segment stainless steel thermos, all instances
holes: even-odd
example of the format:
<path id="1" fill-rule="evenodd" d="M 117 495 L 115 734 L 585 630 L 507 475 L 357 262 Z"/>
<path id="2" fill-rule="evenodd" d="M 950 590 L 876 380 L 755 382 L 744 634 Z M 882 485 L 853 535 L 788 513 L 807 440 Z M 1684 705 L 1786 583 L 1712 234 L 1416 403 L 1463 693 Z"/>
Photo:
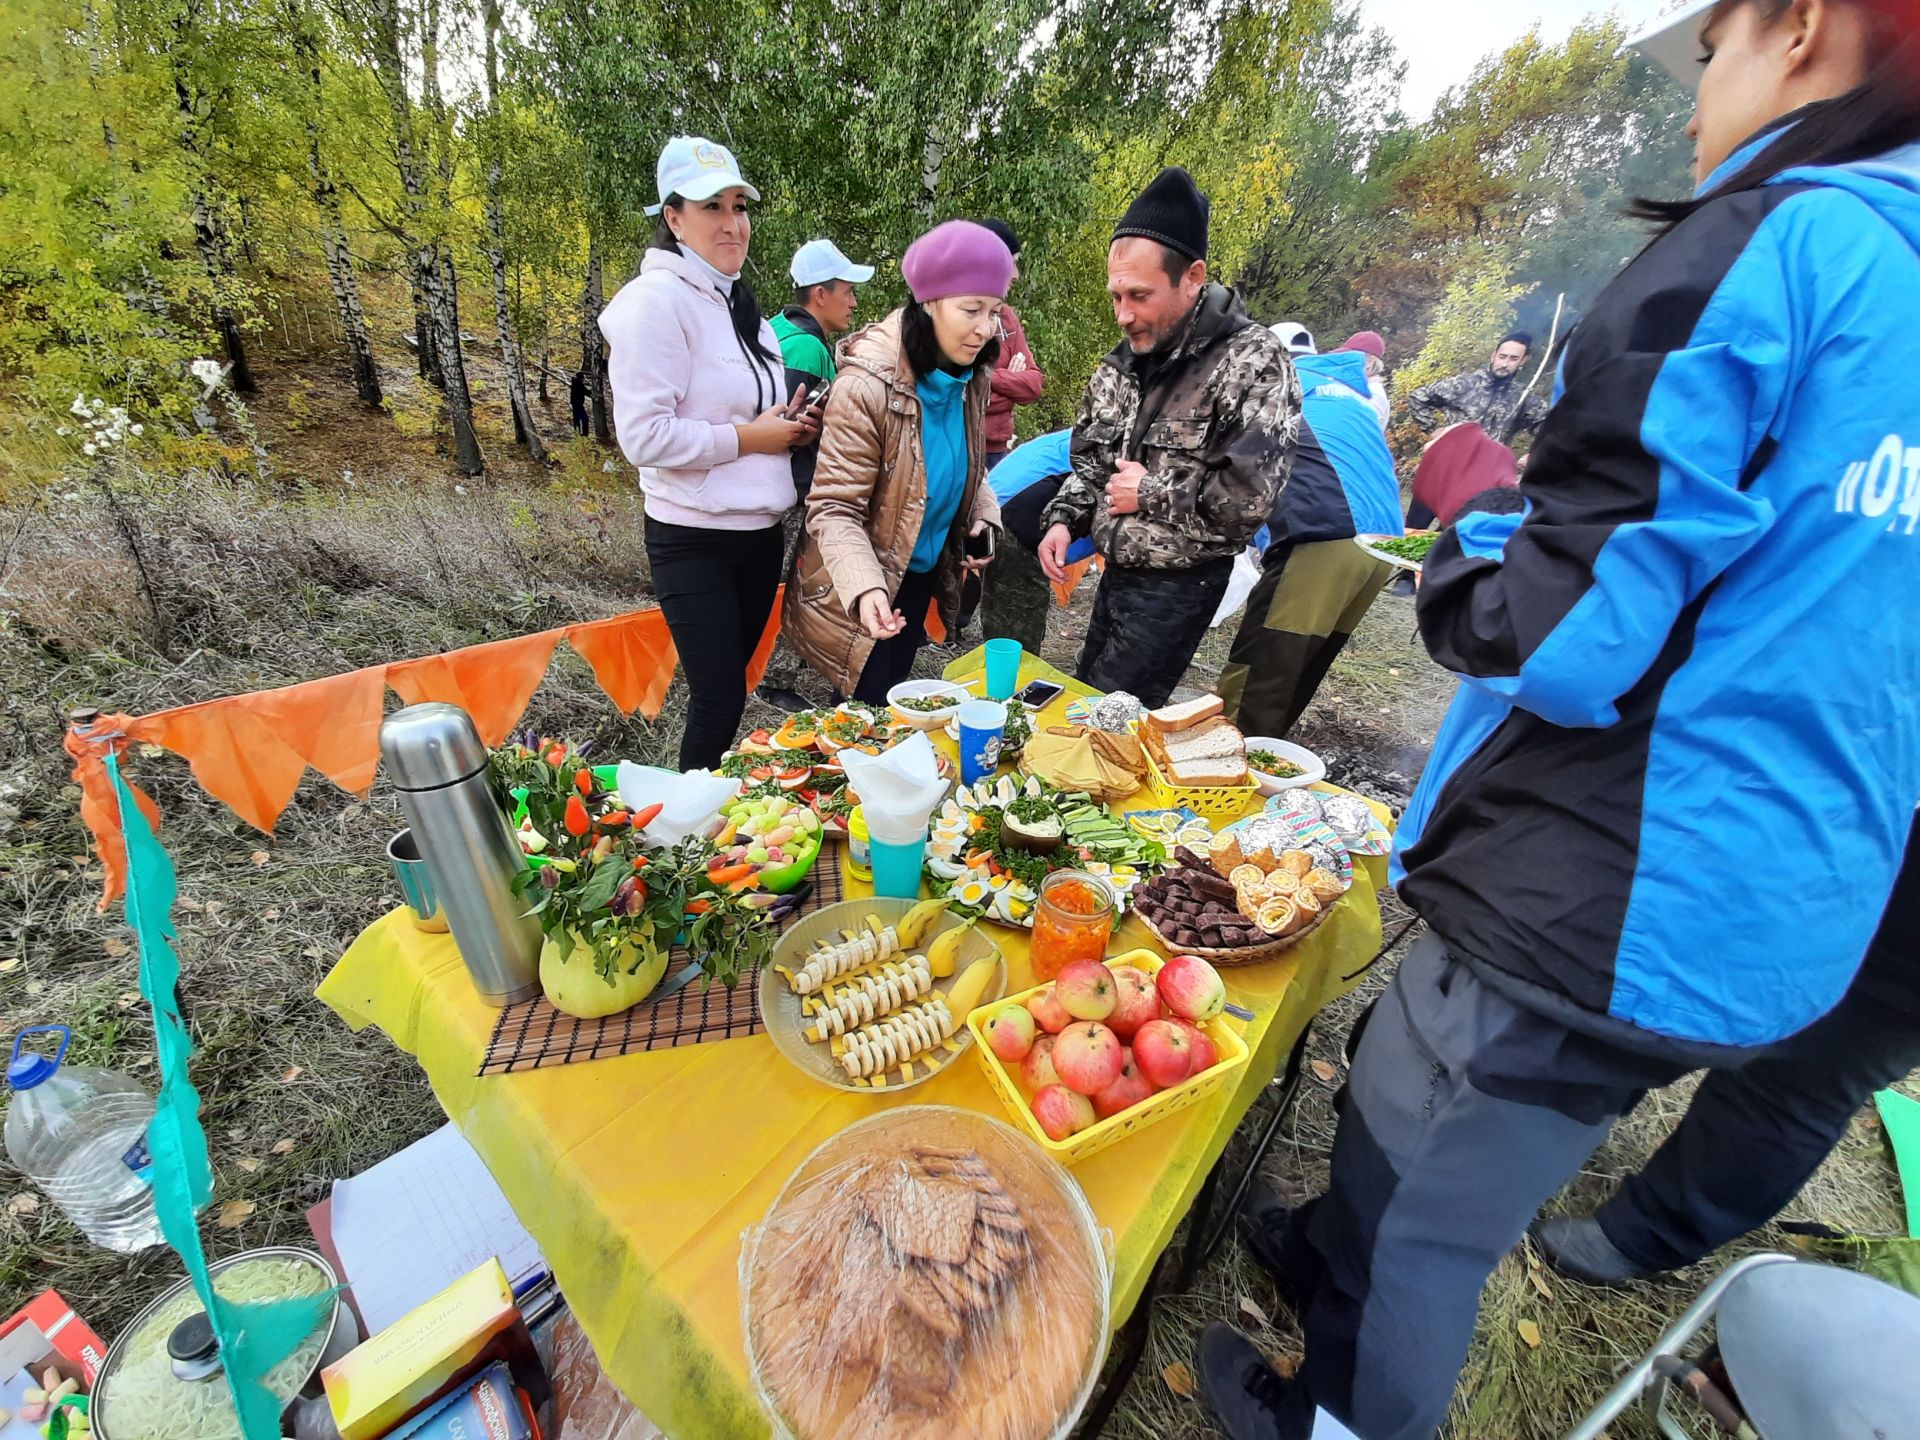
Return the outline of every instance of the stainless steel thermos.
<path id="1" fill-rule="evenodd" d="M 487 752 L 467 712 L 449 703 L 423 703 L 394 712 L 381 726 L 381 749 L 388 776 L 398 789 L 411 832 L 427 865 L 441 909 L 478 993 L 490 1004 L 501 1006 L 539 993 L 538 962 L 543 936 L 537 919 L 526 914 L 530 901 L 513 893 L 512 881 L 526 864 L 487 772 Z"/>

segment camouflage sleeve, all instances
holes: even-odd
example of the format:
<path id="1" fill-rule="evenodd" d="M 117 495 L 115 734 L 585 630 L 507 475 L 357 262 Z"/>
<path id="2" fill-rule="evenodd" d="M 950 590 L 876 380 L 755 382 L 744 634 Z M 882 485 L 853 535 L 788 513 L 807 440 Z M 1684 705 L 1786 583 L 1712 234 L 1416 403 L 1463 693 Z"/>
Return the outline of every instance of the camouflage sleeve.
<path id="1" fill-rule="evenodd" d="M 1535 393 L 1528 395 L 1522 403 L 1517 417 L 1511 427 L 1510 440 L 1530 432 L 1536 432 L 1545 419 L 1551 404 L 1546 396 Z"/>
<path id="2" fill-rule="evenodd" d="M 1447 422 L 1449 410 L 1457 408 L 1458 402 L 1456 391 L 1458 383 L 1464 377 L 1455 376 L 1433 382 L 1411 392 L 1407 400 L 1407 412 L 1415 423 L 1424 429 L 1431 429 Z"/>
<path id="3" fill-rule="evenodd" d="M 1064 524 L 1075 538 L 1082 538 L 1090 534 L 1096 507 L 1103 502 L 1106 481 L 1116 464 L 1109 445 L 1089 439 L 1088 423 L 1092 410 L 1092 385 L 1083 394 L 1072 429 L 1069 452 L 1072 468 L 1042 515 L 1042 533 L 1056 524 Z"/>

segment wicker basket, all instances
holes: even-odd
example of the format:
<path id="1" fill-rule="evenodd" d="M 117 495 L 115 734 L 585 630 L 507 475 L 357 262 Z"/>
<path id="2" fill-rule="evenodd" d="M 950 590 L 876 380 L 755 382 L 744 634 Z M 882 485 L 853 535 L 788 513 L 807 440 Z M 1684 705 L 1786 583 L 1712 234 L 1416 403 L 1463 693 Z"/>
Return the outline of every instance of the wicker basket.
<path id="1" fill-rule="evenodd" d="M 1228 948 L 1191 947 L 1179 945 L 1164 933 L 1143 913 L 1137 917 L 1171 953 L 1196 955 L 1217 967 L 1244 966 L 1276 958 L 1313 934 L 1330 916 L 1337 901 L 1324 906 L 1312 922 L 1298 931 L 1252 946 Z"/>
<path id="2" fill-rule="evenodd" d="M 1148 766 L 1147 786 L 1159 808 L 1172 809 L 1184 806 L 1205 817 L 1230 820 L 1245 817 L 1250 805 L 1256 805 L 1263 799 L 1258 783 L 1251 781 L 1241 786 L 1177 786 L 1163 775 L 1151 750 L 1144 747 Z"/>
<path id="3" fill-rule="evenodd" d="M 985 1023 L 995 1011 L 1010 1003 L 1022 1003 L 1047 985 L 1039 985 L 973 1010 L 966 1021 L 977 1042 L 973 1047 L 987 1073 L 988 1080 L 1012 1116 L 1015 1124 L 1058 1160 L 1069 1165 L 1085 1159 L 1149 1125 L 1196 1104 L 1223 1089 L 1251 1054 L 1235 1023 L 1223 1015 L 1200 1026 L 1214 1042 L 1218 1056 L 1216 1063 L 1201 1075 L 1191 1077 L 1063 1141 L 1051 1140 L 1040 1126 L 1009 1067 L 994 1054 L 984 1033 Z M 1154 975 L 1167 961 L 1152 950 L 1138 949 L 1105 960 L 1109 968 L 1133 967 Z"/>

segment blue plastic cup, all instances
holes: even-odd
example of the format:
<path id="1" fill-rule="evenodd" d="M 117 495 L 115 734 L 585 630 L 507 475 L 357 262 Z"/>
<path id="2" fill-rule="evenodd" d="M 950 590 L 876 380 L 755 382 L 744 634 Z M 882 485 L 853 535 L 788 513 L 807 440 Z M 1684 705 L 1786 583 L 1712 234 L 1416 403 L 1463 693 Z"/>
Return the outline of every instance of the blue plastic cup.
<path id="1" fill-rule="evenodd" d="M 996 638 L 985 642 L 985 669 L 986 691 L 989 699 L 1003 701 L 1011 698 L 1018 688 L 1023 648 L 1018 639 Z"/>
<path id="2" fill-rule="evenodd" d="M 963 704 L 958 711 L 959 752 L 962 784 L 972 785 L 985 776 L 993 774 L 998 767 L 1006 717 L 1006 706 L 995 701 L 974 700 Z"/>
<path id="3" fill-rule="evenodd" d="M 895 844 L 871 838 L 869 844 L 875 896 L 911 900 L 919 898 L 926 840 L 924 833 L 919 839 L 909 844 Z"/>

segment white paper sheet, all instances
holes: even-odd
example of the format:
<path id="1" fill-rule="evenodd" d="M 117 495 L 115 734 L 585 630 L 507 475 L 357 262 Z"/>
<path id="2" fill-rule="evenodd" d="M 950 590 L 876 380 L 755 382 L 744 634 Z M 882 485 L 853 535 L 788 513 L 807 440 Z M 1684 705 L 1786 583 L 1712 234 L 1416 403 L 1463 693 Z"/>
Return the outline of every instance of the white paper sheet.
<path id="1" fill-rule="evenodd" d="M 518 1220 L 481 1158 L 450 1123 L 360 1175 L 333 1186 L 331 1222 L 333 1241 L 369 1332 L 377 1332 L 492 1257 L 497 1255 L 515 1288 L 548 1268 L 538 1246 Z"/>

